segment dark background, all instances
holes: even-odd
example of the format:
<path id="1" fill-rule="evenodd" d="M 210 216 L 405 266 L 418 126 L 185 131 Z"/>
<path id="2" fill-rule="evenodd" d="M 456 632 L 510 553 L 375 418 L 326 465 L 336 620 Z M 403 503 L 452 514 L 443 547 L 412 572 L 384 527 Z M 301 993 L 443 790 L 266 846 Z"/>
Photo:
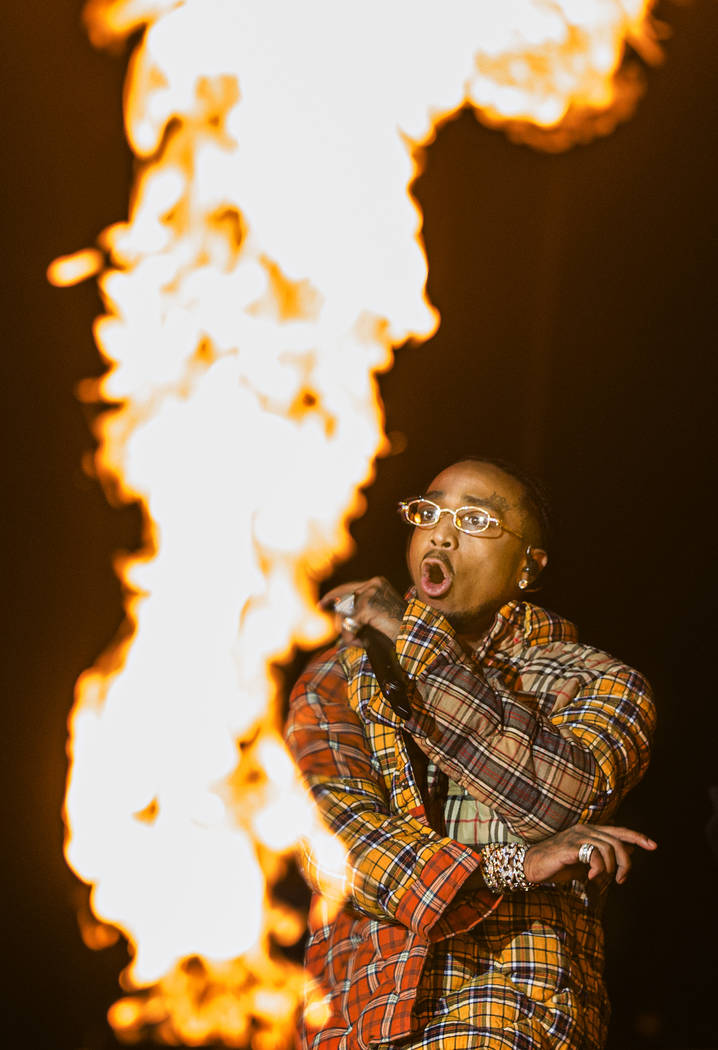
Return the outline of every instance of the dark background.
<path id="1" fill-rule="evenodd" d="M 417 185 L 430 264 L 429 295 L 442 313 L 442 326 L 430 343 L 402 349 L 381 387 L 396 453 L 380 461 L 365 517 L 354 529 L 360 552 L 334 579 L 383 573 L 402 586 L 404 533 L 392 509 L 397 498 L 419 488 L 437 469 L 468 450 L 503 455 L 539 472 L 553 491 L 558 527 L 551 569 L 541 601 L 579 622 L 583 637 L 646 672 L 656 687 L 661 720 L 653 767 L 622 811 L 623 819 L 659 839 L 660 853 L 639 860 L 630 884 L 614 893 L 608 916 L 609 980 L 615 1009 L 610 1048 L 718 1048 L 717 864 L 708 847 L 709 785 L 718 783 L 715 672 L 718 543 L 715 512 L 715 314 L 718 127 L 718 6 L 707 0 L 688 6 L 664 3 L 659 10 L 673 28 L 664 66 L 647 72 L 648 91 L 633 119 L 607 138 L 554 157 L 516 146 L 466 114 L 442 128 Z M 92 242 L 101 228 L 125 216 L 131 164 L 121 133 L 122 59 L 94 53 L 80 28 L 78 0 L 29 1 L 6 14 L 0 79 L 5 115 L 2 210 L 5 241 L 3 284 L 6 499 L 5 703 L 6 847 L 4 1030 L 15 1047 L 101 1050 L 116 1045 L 104 1019 L 125 957 L 122 945 L 97 954 L 83 947 L 74 910 L 83 894 L 61 855 L 66 727 L 74 681 L 108 643 L 121 619 L 120 590 L 110 568 L 112 552 L 137 544 L 139 516 L 133 507 L 113 511 L 80 465 L 91 445 L 87 412 L 74 397 L 75 383 L 102 370 L 89 328 L 100 306 L 92 282 L 61 292 L 44 282 L 51 258 Z"/>

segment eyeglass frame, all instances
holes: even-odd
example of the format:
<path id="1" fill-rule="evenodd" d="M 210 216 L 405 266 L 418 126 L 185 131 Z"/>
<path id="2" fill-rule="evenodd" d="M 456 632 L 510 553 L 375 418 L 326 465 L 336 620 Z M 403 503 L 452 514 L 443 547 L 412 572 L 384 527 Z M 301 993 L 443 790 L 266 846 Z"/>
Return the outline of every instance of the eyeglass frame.
<path id="1" fill-rule="evenodd" d="M 397 510 L 405 522 L 412 527 L 425 529 L 435 528 L 438 524 L 442 515 L 446 513 L 451 515 L 456 529 L 466 535 L 480 537 L 492 525 L 497 526 L 503 532 L 507 532 L 525 543 L 527 538 L 505 526 L 501 520 L 490 513 L 485 507 L 470 505 L 463 506 L 453 510 L 449 508 L 443 508 L 433 501 L 424 496 L 419 496 L 399 501 Z M 439 512 L 435 522 L 424 524 L 409 521 L 406 515 L 406 511 L 409 505 L 415 502 L 422 502 L 431 504 Z M 479 510 L 490 515 L 485 529 L 475 532 L 471 532 L 460 526 L 457 519 L 459 512 L 466 510 Z M 527 548 L 527 557 L 531 553 L 531 544 Z M 492 539 L 500 537 L 484 537 Z"/>

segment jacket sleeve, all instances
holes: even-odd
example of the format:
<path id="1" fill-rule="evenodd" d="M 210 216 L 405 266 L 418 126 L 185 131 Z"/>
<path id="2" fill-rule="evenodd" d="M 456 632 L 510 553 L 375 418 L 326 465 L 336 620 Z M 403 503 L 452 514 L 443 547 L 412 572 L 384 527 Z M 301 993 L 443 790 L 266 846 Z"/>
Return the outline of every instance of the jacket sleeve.
<path id="1" fill-rule="evenodd" d="M 432 941 L 470 928 L 491 912 L 501 898 L 484 889 L 470 895 L 458 894 L 467 878 L 479 868 L 480 856 L 476 851 L 435 833 L 418 816 L 394 811 L 359 716 L 346 701 L 346 681 L 341 665 L 331 654 L 312 665 L 298 681 L 292 693 L 285 739 L 329 829 L 337 835 L 348 852 L 347 902 L 358 911 L 373 918 L 400 924 Z M 321 893 L 322 878 L 310 853 L 305 862 L 305 874 L 313 889 Z"/>
<path id="2" fill-rule="evenodd" d="M 489 684 L 478 661 L 464 650 L 448 622 L 437 612 L 416 599 L 409 603 L 397 644 L 398 660 L 413 682 L 413 714 L 406 725 L 426 754 L 456 782 L 495 811 L 526 841 L 536 841 L 578 822 L 605 821 L 626 792 L 645 771 L 654 721 L 654 709 L 648 685 L 640 675 L 603 653 L 590 649 L 569 692 L 548 716 L 541 714 L 536 701 Z"/>

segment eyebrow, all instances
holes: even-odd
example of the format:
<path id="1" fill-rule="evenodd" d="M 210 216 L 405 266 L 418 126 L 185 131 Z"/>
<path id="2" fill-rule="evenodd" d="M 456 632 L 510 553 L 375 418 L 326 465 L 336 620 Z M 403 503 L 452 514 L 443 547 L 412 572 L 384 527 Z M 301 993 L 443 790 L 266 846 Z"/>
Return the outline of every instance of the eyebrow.
<path id="1" fill-rule="evenodd" d="M 502 497 L 499 498 L 483 496 L 478 496 L 474 494 L 464 493 L 461 497 L 463 502 L 461 506 L 477 506 L 490 509 L 500 513 L 504 513 L 510 509 L 510 504 Z M 426 497 L 435 500 L 444 498 L 444 492 L 440 490 L 431 490 L 425 493 Z"/>

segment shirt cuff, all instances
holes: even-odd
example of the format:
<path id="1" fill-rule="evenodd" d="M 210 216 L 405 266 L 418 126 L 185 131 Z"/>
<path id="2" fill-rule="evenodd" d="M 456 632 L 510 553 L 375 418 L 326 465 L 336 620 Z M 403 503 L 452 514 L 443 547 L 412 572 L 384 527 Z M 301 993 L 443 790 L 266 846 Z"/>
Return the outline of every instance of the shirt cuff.
<path id="1" fill-rule="evenodd" d="M 476 925 L 494 909 L 501 899 L 487 889 L 461 894 L 466 880 L 480 868 L 480 854 L 456 842 L 445 840 L 443 845 L 424 865 L 418 878 L 414 878 L 403 894 L 395 916 L 397 921 L 433 942 L 465 931 Z"/>

